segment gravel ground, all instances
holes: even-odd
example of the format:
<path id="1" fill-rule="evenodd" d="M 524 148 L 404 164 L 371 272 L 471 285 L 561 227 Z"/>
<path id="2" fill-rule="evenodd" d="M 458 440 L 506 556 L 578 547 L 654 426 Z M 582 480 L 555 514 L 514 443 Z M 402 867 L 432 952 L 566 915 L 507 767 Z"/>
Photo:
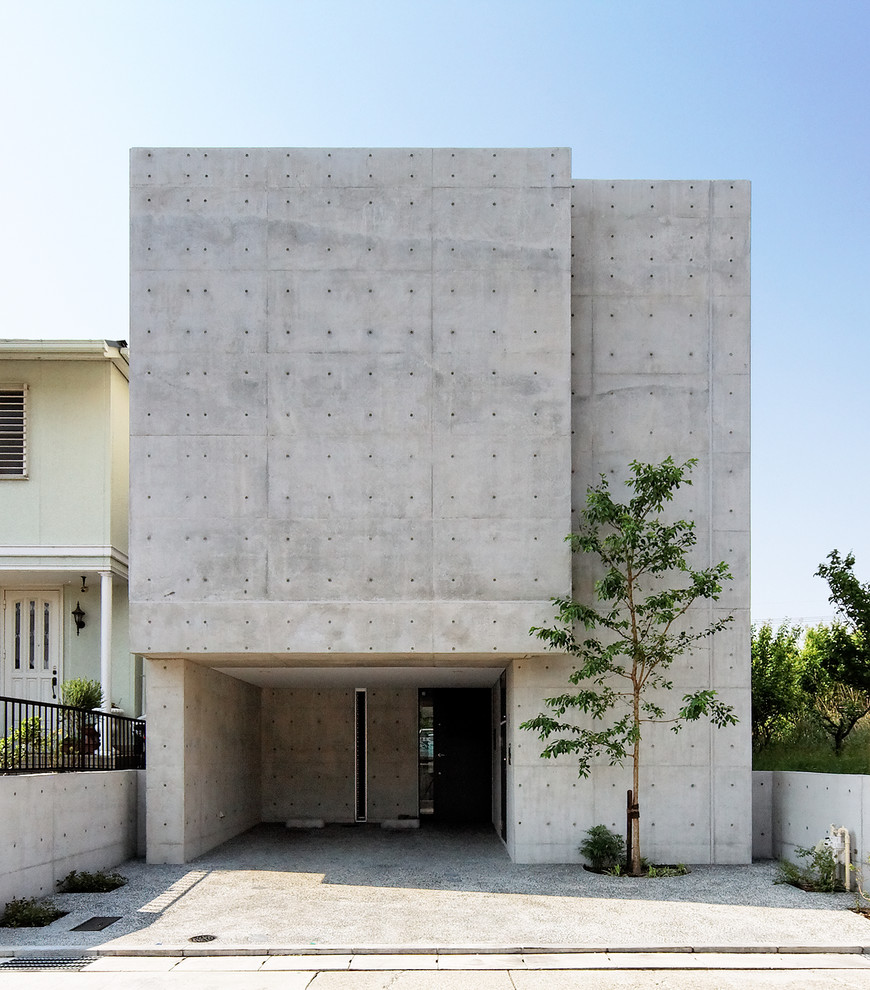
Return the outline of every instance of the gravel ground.
<path id="1" fill-rule="evenodd" d="M 262 825 L 192 862 L 181 866 L 149 865 L 134 859 L 117 867 L 130 883 L 109 894 L 56 895 L 55 903 L 70 913 L 44 929 L 0 929 L 0 946 L 74 946 L 125 949 L 190 947 L 195 935 L 216 935 L 208 947 L 297 947 L 460 946 L 617 948 L 636 947 L 870 946 L 870 921 L 847 910 L 856 902 L 853 894 L 812 894 L 774 883 L 775 863 L 761 862 L 746 866 L 696 866 L 684 877 L 654 880 L 599 876 L 574 865 L 514 865 L 492 831 L 427 829 L 392 832 L 369 826 L 291 832 L 278 825 Z M 101 932 L 74 932 L 70 929 L 94 916 L 117 916 L 121 919 Z"/>

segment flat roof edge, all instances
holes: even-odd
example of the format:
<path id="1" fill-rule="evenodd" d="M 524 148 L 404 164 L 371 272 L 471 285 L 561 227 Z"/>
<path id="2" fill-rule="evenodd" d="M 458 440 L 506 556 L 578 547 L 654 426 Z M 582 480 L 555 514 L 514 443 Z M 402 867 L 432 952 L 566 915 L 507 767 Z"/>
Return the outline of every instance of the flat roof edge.
<path id="1" fill-rule="evenodd" d="M 13 360 L 107 360 L 128 365 L 128 347 L 125 341 L 110 341 L 102 339 L 76 340 L 23 339 L 1 338 L 0 343 L 0 359 Z"/>

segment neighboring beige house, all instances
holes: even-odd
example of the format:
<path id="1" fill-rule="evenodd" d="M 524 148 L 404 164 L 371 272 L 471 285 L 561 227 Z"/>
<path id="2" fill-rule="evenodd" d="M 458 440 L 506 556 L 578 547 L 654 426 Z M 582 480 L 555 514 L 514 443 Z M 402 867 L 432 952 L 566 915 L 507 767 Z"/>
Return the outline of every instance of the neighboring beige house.
<path id="1" fill-rule="evenodd" d="M 60 341 L 0 340 L 0 616 L 0 695 L 59 702 L 62 682 L 78 677 L 98 678 L 104 686 L 105 706 L 114 703 L 130 716 L 141 712 L 141 675 L 129 652 L 127 568 L 128 531 L 129 369 L 126 342 L 95 340 Z M 73 613 L 80 609 L 79 628 Z"/>

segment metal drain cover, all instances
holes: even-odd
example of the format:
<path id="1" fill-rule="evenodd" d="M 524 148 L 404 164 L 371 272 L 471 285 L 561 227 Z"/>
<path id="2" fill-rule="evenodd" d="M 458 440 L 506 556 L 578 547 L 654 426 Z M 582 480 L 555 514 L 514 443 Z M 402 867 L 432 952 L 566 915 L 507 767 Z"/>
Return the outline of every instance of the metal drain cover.
<path id="1" fill-rule="evenodd" d="M 217 936 L 209 934 L 201 934 L 189 938 L 188 942 L 200 943 L 213 941 L 217 939 Z"/>
<path id="2" fill-rule="evenodd" d="M 92 957 L 81 956 L 71 957 L 18 957 L 0 963 L 0 969 L 7 971 L 81 971 L 85 966 L 94 961 Z"/>
<path id="3" fill-rule="evenodd" d="M 70 931 L 101 931 L 120 920 L 122 916 L 95 916 L 75 927 Z"/>

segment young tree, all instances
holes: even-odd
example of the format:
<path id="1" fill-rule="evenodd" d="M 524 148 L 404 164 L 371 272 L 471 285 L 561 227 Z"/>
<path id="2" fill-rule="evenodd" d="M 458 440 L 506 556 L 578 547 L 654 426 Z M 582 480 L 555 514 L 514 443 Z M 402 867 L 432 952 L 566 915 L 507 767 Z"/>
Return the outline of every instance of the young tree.
<path id="1" fill-rule="evenodd" d="M 752 703 L 752 737 L 756 750 L 763 749 L 776 737 L 791 727 L 807 704 L 807 697 L 801 686 L 801 639 L 803 630 L 801 626 L 782 623 L 775 632 L 769 622 L 758 627 L 752 626 L 751 665 Z"/>
<path id="2" fill-rule="evenodd" d="M 816 575 L 825 578 L 829 586 L 829 600 L 843 620 L 840 624 L 834 623 L 832 629 L 845 625 L 848 636 L 843 636 L 838 632 L 826 651 L 821 654 L 820 661 L 832 679 L 863 691 L 870 691 L 870 584 L 860 582 L 853 572 L 855 558 L 851 552 L 842 559 L 836 549 L 828 554 L 828 563 L 819 565 Z"/>
<path id="3" fill-rule="evenodd" d="M 832 741 L 835 755 L 840 757 L 846 739 L 858 722 L 870 712 L 870 686 L 866 685 L 863 658 L 866 654 L 861 633 L 850 632 L 843 624 L 833 623 L 830 627 L 823 624 L 808 630 L 801 657 L 802 671 L 800 682 L 810 699 L 809 709 L 815 720 Z"/>
<path id="4" fill-rule="evenodd" d="M 547 643 L 548 647 L 575 657 L 575 668 L 569 679 L 579 690 L 544 700 L 550 710 L 520 725 L 549 741 L 541 755 L 547 758 L 569 753 L 577 755 L 579 776 L 588 777 L 593 759 L 604 755 L 613 766 L 631 758 L 634 801 L 639 805 L 642 729 L 645 723 L 670 723 L 676 733 L 685 722 L 705 717 L 718 726 L 737 723 L 732 707 L 717 700 L 714 690 L 703 689 L 684 696 L 680 708 L 668 715 L 661 695 L 674 687 L 666 675 L 673 662 L 700 640 L 721 630 L 732 617 L 722 618 L 697 631 L 680 622 L 695 601 L 719 599 L 723 581 L 732 577 L 725 562 L 697 571 L 690 566 L 689 555 L 696 542 L 693 521 L 665 522 L 660 515 L 681 486 L 692 484 L 687 475 L 698 461 L 692 459 L 679 466 L 669 457 L 659 465 L 630 462 L 631 477 L 625 482 L 633 494 L 625 504 L 613 500 L 605 476 L 597 487 L 588 489 L 579 532 L 567 536 L 573 552 L 587 553 L 598 559 L 602 573 L 595 583 L 595 601 L 590 605 L 571 598 L 554 598 L 558 624 L 548 627 L 533 627 L 530 632 Z M 640 828 L 633 828 L 628 869 L 637 876 L 641 872 Z M 569 711 L 587 716 L 580 725 L 564 717 Z"/>

